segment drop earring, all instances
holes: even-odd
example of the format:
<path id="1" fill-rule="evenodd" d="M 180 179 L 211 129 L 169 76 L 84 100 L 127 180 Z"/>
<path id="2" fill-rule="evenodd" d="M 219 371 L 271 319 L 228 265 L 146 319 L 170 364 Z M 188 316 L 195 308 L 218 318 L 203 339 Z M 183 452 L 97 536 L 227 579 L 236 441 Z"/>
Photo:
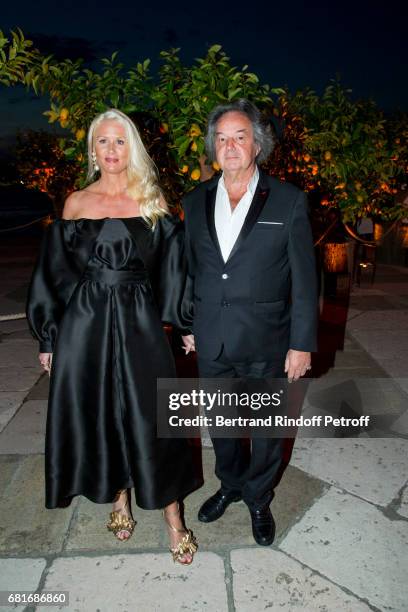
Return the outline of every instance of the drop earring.
<path id="1" fill-rule="evenodd" d="M 92 160 L 94 171 L 94 172 L 98 172 L 99 171 L 99 167 L 97 163 L 97 160 L 95 151 L 93 151 L 92 154 Z"/>

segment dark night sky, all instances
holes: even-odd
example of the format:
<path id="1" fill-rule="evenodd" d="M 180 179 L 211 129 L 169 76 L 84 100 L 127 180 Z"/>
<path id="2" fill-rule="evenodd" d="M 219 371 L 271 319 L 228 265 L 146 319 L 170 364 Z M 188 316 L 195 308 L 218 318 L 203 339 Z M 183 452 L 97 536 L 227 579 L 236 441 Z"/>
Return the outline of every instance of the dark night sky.
<path id="1" fill-rule="evenodd" d="M 70 2 L 66 0 L 29 2 L 16 0 L 3 5 L 0 26 L 5 34 L 19 25 L 28 38 L 33 37 L 41 51 L 58 54 L 59 58 L 81 56 L 90 60 L 110 55 L 116 49 L 120 49 L 120 59 L 130 65 L 149 56 L 156 68 L 159 51 L 171 47 L 181 47 L 182 60 L 189 63 L 196 57 L 204 55 L 211 44 L 220 43 L 236 67 L 245 64 L 264 81 L 273 86 L 288 86 L 292 91 L 309 85 L 320 93 L 330 79 L 339 74 L 344 84 L 353 89 L 355 97 L 373 97 L 385 110 L 408 109 L 407 58 L 407 13 L 401 8 L 404 3 L 387 0 L 333 2 L 327 1 L 262 3 L 255 0 L 246 2 L 193 0 L 185 4 L 166 2 L 108 2 L 101 0 Z M 47 108 L 47 100 L 38 100 L 20 88 L 9 89 L 1 88 L 0 93 L 0 143 L 19 128 L 47 126 L 40 113 Z"/>

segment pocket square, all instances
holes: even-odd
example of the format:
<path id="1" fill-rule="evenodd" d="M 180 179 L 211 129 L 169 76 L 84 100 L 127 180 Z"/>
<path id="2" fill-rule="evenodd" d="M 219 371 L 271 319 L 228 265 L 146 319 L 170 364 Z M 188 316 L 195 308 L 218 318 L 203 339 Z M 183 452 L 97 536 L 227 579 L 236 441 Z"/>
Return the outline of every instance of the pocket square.
<path id="1" fill-rule="evenodd" d="M 261 224 L 270 225 L 284 225 L 284 223 L 282 222 L 264 221 L 258 221 L 257 223 Z"/>

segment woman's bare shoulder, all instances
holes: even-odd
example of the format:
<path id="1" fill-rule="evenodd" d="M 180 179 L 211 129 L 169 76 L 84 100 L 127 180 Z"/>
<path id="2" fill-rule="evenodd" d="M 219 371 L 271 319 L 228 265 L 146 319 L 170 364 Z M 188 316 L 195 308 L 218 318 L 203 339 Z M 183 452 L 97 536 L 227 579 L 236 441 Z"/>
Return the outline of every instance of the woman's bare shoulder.
<path id="1" fill-rule="evenodd" d="M 81 191 L 77 191 L 70 194 L 65 201 L 63 210 L 62 214 L 62 218 L 67 220 L 71 219 L 75 219 L 76 215 L 78 211 L 79 205 L 81 198 Z"/>
<path id="2" fill-rule="evenodd" d="M 77 219 L 82 216 L 83 210 L 86 206 L 88 202 L 92 197 L 91 193 L 88 189 L 84 189 L 78 191 L 72 192 L 67 198 L 64 205 L 62 216 L 63 219 L 70 220 Z"/>

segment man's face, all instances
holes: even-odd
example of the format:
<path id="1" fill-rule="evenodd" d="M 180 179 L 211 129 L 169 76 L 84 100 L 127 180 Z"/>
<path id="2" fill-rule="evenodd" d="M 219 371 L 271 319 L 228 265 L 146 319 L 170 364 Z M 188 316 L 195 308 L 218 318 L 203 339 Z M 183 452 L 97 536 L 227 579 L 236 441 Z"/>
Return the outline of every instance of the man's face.
<path id="1" fill-rule="evenodd" d="M 224 114 L 218 121 L 216 127 L 215 145 L 216 153 L 216 161 L 224 172 L 229 172 L 244 171 L 254 165 L 256 156 L 259 152 L 260 148 L 254 141 L 252 124 L 246 115 L 238 111 L 231 111 Z"/>

